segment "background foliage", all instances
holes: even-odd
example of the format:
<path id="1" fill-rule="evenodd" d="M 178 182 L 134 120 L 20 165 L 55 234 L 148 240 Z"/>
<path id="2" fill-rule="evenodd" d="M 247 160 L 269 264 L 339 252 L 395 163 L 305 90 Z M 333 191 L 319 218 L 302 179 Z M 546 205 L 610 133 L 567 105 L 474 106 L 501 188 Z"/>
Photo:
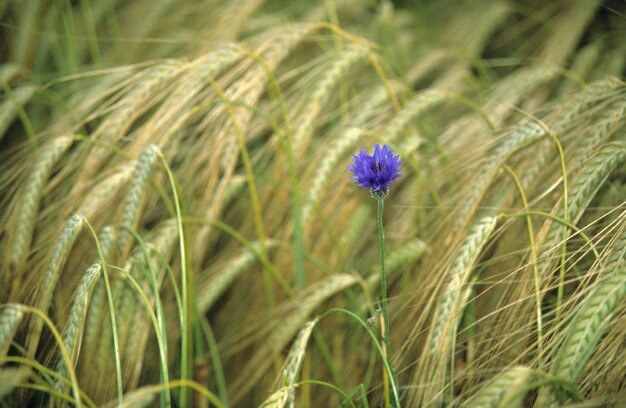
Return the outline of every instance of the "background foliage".
<path id="1" fill-rule="evenodd" d="M 359 147 L 385 142 L 403 157 L 403 176 L 392 189 L 385 209 L 393 360 L 403 406 L 615 406 L 625 403 L 626 249 L 625 27 L 622 1 L 386 1 L 334 0 L 299 2 L 248 0 L 158 1 L 29 0 L 1 2 L 0 133 L 0 397 L 2 406 L 61 404 L 116 405 L 121 398 L 126 405 L 225 406 L 349 406 L 341 391 L 358 407 L 385 401 L 381 359 L 366 330 L 378 331 L 378 252 L 374 200 L 351 183 L 346 167 Z M 364 326 L 337 307 L 347 309 L 369 324 Z"/>

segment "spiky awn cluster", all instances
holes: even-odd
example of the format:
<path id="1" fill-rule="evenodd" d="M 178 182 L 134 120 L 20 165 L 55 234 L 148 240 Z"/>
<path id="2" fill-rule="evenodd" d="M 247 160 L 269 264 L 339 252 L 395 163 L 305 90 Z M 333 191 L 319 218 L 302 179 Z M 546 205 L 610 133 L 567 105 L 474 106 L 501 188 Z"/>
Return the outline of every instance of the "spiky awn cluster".
<path id="1" fill-rule="evenodd" d="M 377 198 L 386 196 L 389 188 L 401 174 L 399 173 L 401 161 L 399 159 L 399 155 L 394 156 L 390 148 L 386 145 L 380 146 L 376 143 L 373 155 L 368 155 L 365 150 L 361 148 L 358 155 L 353 155 L 354 163 L 347 168 L 354 174 L 351 178 L 355 180 L 357 185 L 371 192 L 374 197 Z"/>

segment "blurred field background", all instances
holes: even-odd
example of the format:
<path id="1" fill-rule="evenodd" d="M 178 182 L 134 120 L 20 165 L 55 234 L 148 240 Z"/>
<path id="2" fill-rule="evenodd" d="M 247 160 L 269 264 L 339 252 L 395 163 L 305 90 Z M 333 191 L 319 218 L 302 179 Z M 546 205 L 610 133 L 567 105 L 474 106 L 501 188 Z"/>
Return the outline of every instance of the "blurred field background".
<path id="1" fill-rule="evenodd" d="M 626 405 L 626 86 L 626 3 L 621 0 L 291 1 L 277 0 L 127 1 L 115 0 L 3 0 L 0 9 L 0 406 L 90 406 L 373 407 L 386 405 L 382 359 L 370 336 L 379 340 L 379 281 L 375 199 L 354 185 L 346 168 L 359 147 L 387 144 L 404 159 L 402 176 L 384 202 L 392 352 L 398 393 L 403 407 L 601 407 Z"/>

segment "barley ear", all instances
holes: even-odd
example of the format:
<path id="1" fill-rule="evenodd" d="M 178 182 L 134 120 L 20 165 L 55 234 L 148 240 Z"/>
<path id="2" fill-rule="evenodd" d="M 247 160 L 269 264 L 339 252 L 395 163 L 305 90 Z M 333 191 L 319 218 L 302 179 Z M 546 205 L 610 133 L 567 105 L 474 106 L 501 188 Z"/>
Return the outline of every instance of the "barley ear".
<path id="1" fill-rule="evenodd" d="M 273 393 L 261 404 L 260 408 L 282 408 L 286 407 L 288 399 L 293 387 L 283 387 Z"/>
<path id="2" fill-rule="evenodd" d="M 286 361 L 285 367 L 283 371 L 283 375 L 280 380 L 283 386 L 294 386 L 299 375 L 306 351 L 307 344 L 314 328 L 318 320 L 314 320 L 306 323 L 304 327 L 299 333 L 291 348 Z M 293 408 L 295 400 L 295 388 L 289 388 L 285 407 Z"/>
<path id="3" fill-rule="evenodd" d="M 241 254 L 233 258 L 230 258 L 226 264 L 212 269 L 218 269 L 214 273 L 210 273 L 205 282 L 200 282 L 197 289 L 196 300 L 200 311 L 208 311 L 219 298 L 236 280 L 241 273 L 251 267 L 257 260 L 257 254 L 260 250 L 261 246 L 258 242 L 253 244 L 251 249 L 246 250 Z M 271 243 L 266 243 L 266 248 L 270 247 Z"/>
<path id="4" fill-rule="evenodd" d="M 13 91 L 11 97 L 5 99 L 4 103 L 0 104 L 0 140 L 1 140 L 17 116 L 20 109 L 34 96 L 36 89 L 34 86 L 26 85 L 18 88 Z"/>
<path id="5" fill-rule="evenodd" d="M 36 160 L 34 165 L 25 183 L 25 188 L 19 200 L 18 211 L 13 240 L 13 248 L 10 252 L 10 263 L 14 269 L 19 269 L 25 261 L 29 253 L 34 228 L 38 209 L 39 209 L 42 192 L 55 166 L 73 142 L 73 137 L 69 136 L 64 136 L 56 139 L 42 149 Z"/>
<path id="6" fill-rule="evenodd" d="M 154 165 L 158 157 L 158 147 L 155 145 L 149 145 L 142 153 L 139 158 L 132 176 L 131 183 L 124 204 L 121 226 L 134 230 L 139 219 L 141 207 L 145 193 L 147 184 L 154 168 Z M 129 237 L 129 233 L 124 231 L 120 235 L 118 242 L 121 250 L 125 254 L 128 249 L 126 248 Z"/>
<path id="7" fill-rule="evenodd" d="M 63 337 L 64 344 L 70 355 L 71 360 L 75 365 L 79 356 L 82 337 L 90 294 L 101 273 L 101 263 L 95 263 L 87 269 L 74 295 L 69 318 Z M 59 359 L 57 366 L 57 372 L 63 377 L 67 376 L 67 369 L 64 359 Z M 61 391 L 64 385 L 60 382 L 56 382 L 55 388 Z"/>
<path id="8" fill-rule="evenodd" d="M 0 358 L 5 356 L 10 346 L 11 341 L 15 334 L 18 326 L 22 319 L 24 313 L 18 308 L 14 307 L 11 305 L 7 305 L 0 313 Z"/>
<path id="9" fill-rule="evenodd" d="M 255 370 L 247 376 L 238 378 L 233 387 L 237 391 L 232 400 L 236 400 L 253 386 L 269 367 L 274 359 L 279 355 L 281 349 L 287 345 L 290 340 L 309 317 L 312 312 L 330 297 L 358 283 L 358 279 L 351 275 L 339 274 L 330 276 L 318 284 L 307 289 L 291 301 L 288 308 L 288 314 L 278 323 L 261 350 L 248 361 L 247 368 Z"/>
<path id="10" fill-rule="evenodd" d="M 468 283 L 471 273 L 478 258 L 497 224 L 498 217 L 484 217 L 469 232 L 459 250 L 454 263 L 448 273 L 450 280 L 441 299 L 436 315 L 429 346 L 431 373 L 431 384 L 425 392 L 425 402 L 429 404 L 439 404 L 443 395 L 441 391 L 446 388 L 445 381 L 448 361 L 450 361 L 450 353 L 454 353 L 454 343 L 456 339 L 456 331 L 471 292 Z"/>
<path id="11" fill-rule="evenodd" d="M 460 249 L 453 265 L 448 274 L 451 279 L 442 298 L 435 322 L 433 333 L 430 343 L 430 349 L 432 353 L 441 348 L 442 340 L 448 338 L 449 330 L 454 330 L 461 317 L 464 305 L 459 303 L 459 296 L 466 285 L 471 271 L 481 252 L 487 242 L 497 223 L 497 217 L 485 217 L 478 222 L 472 229 L 466 238 Z"/>
<path id="12" fill-rule="evenodd" d="M 585 367 L 595 350 L 597 344 L 610 325 L 615 311 L 626 296 L 626 269 L 617 269 L 616 274 L 605 279 L 598 283 L 596 289 L 591 293 L 587 297 L 577 313 L 570 327 L 565 333 L 569 334 L 560 352 L 557 356 L 551 370 L 553 374 L 572 382 L 577 383 L 583 373 Z M 563 402 L 566 398 L 565 394 L 557 390 L 556 395 L 559 400 Z"/>
<path id="13" fill-rule="evenodd" d="M 509 408 L 522 407 L 527 393 L 523 391 L 528 390 L 528 385 L 534 377 L 533 372 L 530 368 L 523 366 L 517 366 L 500 373 L 490 382 L 486 386 L 479 390 L 466 406 L 469 408 Z"/>
<path id="14" fill-rule="evenodd" d="M 74 214 L 69 219 L 56 245 L 45 276 L 42 283 L 36 307 L 45 313 L 49 307 L 60 276 L 61 272 L 74 243 L 78 236 L 81 230 L 85 220 L 80 214 Z M 38 345 L 43 327 L 43 322 L 41 319 L 31 320 L 28 342 L 28 356 L 33 356 Z"/>
<path id="15" fill-rule="evenodd" d="M 102 408 L 143 408 L 152 406 L 156 396 L 155 392 L 151 386 L 139 388 L 124 394 L 123 399 L 121 403 L 116 399 L 102 405 Z"/>
<path id="16" fill-rule="evenodd" d="M 16 388 L 22 384 L 26 382 L 30 374 L 30 370 L 25 367 L 15 368 L 12 367 L 8 368 L 4 368 L 0 369 L 0 401 L 2 401 L 4 397 L 8 395 Z"/>

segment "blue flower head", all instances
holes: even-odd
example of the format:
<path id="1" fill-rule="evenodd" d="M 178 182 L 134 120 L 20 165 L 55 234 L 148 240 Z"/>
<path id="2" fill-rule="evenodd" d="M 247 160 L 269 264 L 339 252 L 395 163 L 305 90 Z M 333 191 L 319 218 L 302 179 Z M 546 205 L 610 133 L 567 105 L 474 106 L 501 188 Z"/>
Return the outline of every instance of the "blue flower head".
<path id="1" fill-rule="evenodd" d="M 353 155 L 354 163 L 347 168 L 354 174 L 351 178 L 355 180 L 357 185 L 362 187 L 371 192 L 374 197 L 378 198 L 385 197 L 389 188 L 401 174 L 399 173 L 401 161 L 399 159 L 399 155 L 394 156 L 390 148 L 386 145 L 380 146 L 376 144 L 372 156 L 368 155 L 362 147 L 357 155 Z"/>

